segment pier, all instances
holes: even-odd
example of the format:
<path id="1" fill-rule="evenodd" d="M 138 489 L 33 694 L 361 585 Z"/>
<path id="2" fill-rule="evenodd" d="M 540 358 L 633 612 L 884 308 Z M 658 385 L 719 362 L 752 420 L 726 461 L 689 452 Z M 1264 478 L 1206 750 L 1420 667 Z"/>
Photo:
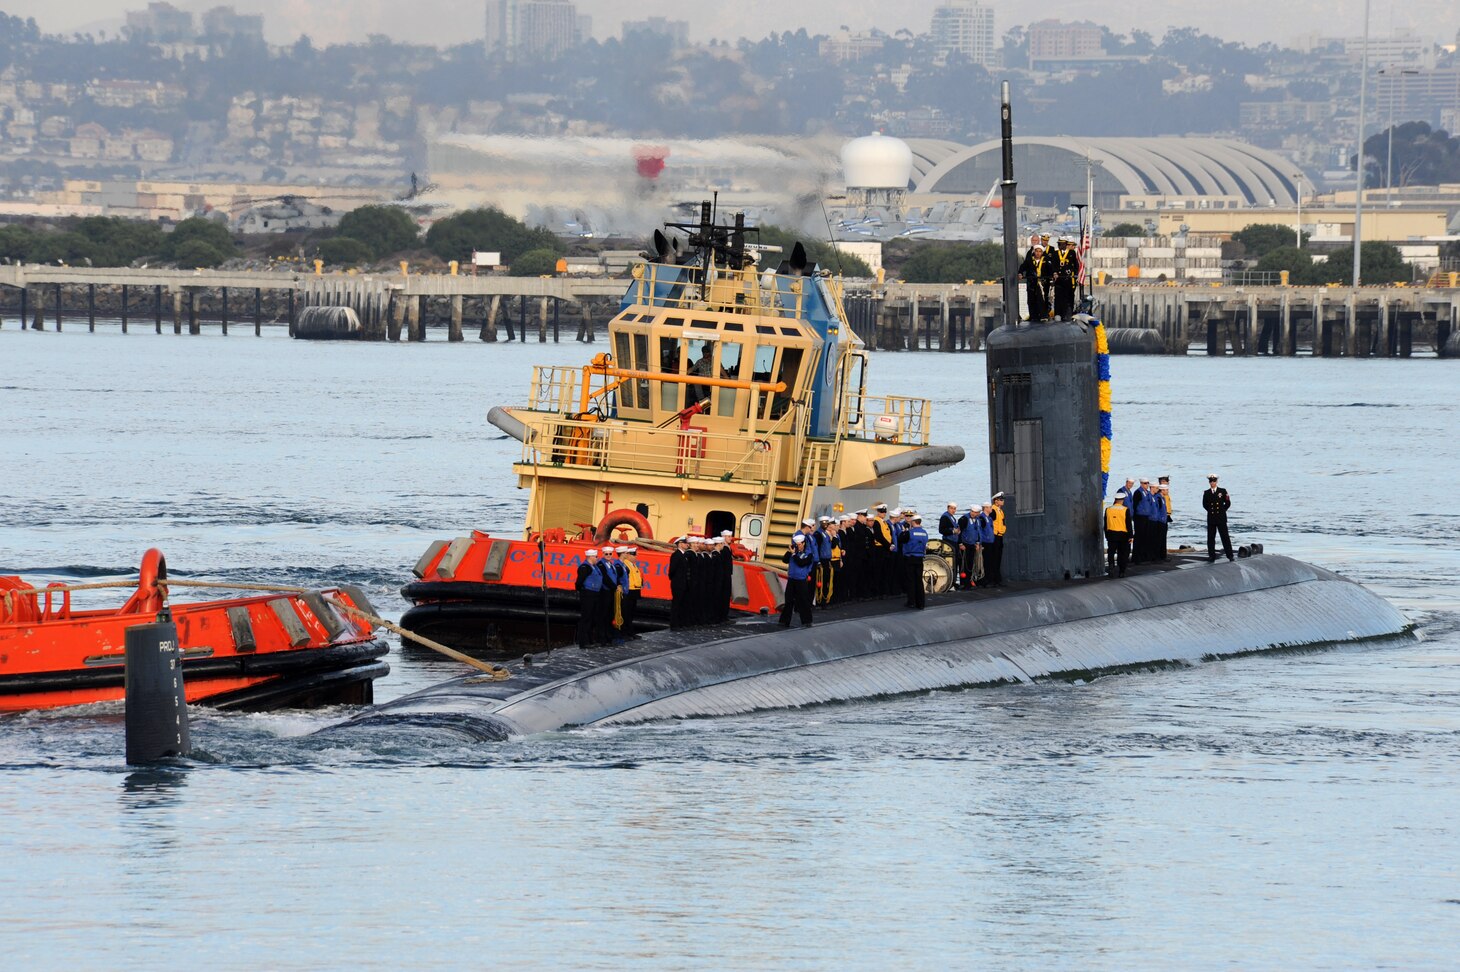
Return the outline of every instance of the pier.
<path id="1" fill-rule="evenodd" d="M 616 312 L 625 283 L 601 278 L 506 277 L 497 275 L 435 274 L 318 274 L 306 272 L 90 268 L 33 266 L 0 266 L 0 316 L 18 318 L 21 328 L 64 330 L 68 320 L 94 331 L 98 316 L 118 318 L 124 333 L 135 327 L 149 327 L 160 335 L 168 325 L 174 334 L 200 334 L 207 323 L 226 334 L 241 327 L 260 335 L 264 326 L 288 325 L 291 335 L 300 310 L 312 306 L 352 307 L 362 323 L 365 340 L 424 341 L 431 323 L 446 328 L 449 341 L 462 341 L 471 327 L 482 341 L 495 342 L 504 331 L 508 340 L 558 341 L 566 329 L 579 341 L 593 342 L 598 327 Z"/>
<path id="2" fill-rule="evenodd" d="M 1417 352 L 1439 353 L 1460 334 L 1460 287 L 1384 286 L 1353 288 L 1158 284 L 1120 282 L 1095 289 L 1096 312 L 1111 333 L 1113 353 L 1187 354 L 1194 344 L 1210 355 L 1307 355 L 1323 357 L 1408 357 Z M 844 302 L 850 325 L 869 346 L 878 350 L 974 351 L 982 349 L 987 333 L 1005 320 L 1001 290 L 997 283 L 946 285 L 896 283 L 862 290 L 849 283 Z"/>
<path id="3" fill-rule="evenodd" d="M 264 326 L 294 326 L 299 311 L 308 306 L 345 306 L 357 311 L 366 341 L 425 341 L 429 327 L 446 330 L 448 341 L 463 341 L 471 331 L 481 341 L 515 340 L 560 341 L 564 333 L 589 343 L 617 309 L 626 281 L 596 277 L 515 277 L 461 274 L 319 274 L 300 271 L 121 269 L 0 265 L 0 314 L 19 319 L 21 327 L 64 329 L 68 322 L 94 329 L 98 315 L 120 319 L 123 332 L 135 327 L 200 335 L 204 326 L 261 333 Z M 1096 288 L 1096 311 L 1111 332 L 1115 352 L 1186 354 L 1194 345 L 1210 354 L 1342 357 L 1398 357 L 1460 350 L 1460 286 L 1293 287 L 1180 284 L 1122 281 Z M 1000 286 L 994 282 L 971 284 L 885 284 L 847 280 L 843 297 L 850 327 L 874 350 L 979 351 L 989 332 L 1005 320 Z"/>

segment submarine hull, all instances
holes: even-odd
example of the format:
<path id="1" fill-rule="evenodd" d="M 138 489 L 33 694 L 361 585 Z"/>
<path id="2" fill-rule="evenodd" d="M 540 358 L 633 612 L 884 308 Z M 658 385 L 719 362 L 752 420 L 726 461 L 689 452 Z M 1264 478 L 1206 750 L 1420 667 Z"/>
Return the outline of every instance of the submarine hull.
<path id="1" fill-rule="evenodd" d="M 853 615 L 822 614 L 813 627 L 784 629 L 759 619 L 685 632 L 658 632 L 630 645 L 590 650 L 561 649 L 529 666 L 514 662 L 506 682 L 468 675 L 379 706 L 324 732 L 349 732 L 409 725 L 476 740 L 499 739 L 572 727 L 720 715 L 942 689 L 1091 676 L 1165 664 L 1187 664 L 1269 650 L 1319 646 L 1403 634 L 1410 627 L 1402 615 L 1379 596 L 1332 572 L 1285 557 L 1270 555 L 1211 565 L 1202 562 L 1117 580 L 1079 582 L 1015 592 L 931 597 L 926 611 L 903 610 L 896 602 L 860 606 Z"/>

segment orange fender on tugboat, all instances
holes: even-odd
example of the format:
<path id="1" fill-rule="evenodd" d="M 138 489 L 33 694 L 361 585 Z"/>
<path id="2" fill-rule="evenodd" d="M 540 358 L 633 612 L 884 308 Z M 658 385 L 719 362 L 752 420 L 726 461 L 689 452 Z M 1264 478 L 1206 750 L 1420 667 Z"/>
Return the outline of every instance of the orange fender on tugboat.
<path id="1" fill-rule="evenodd" d="M 464 651 L 506 656 L 543 648 L 546 624 L 554 645 L 570 642 L 580 613 L 574 585 L 577 569 L 586 551 L 606 544 L 636 546 L 644 582 L 636 623 L 638 631 L 662 630 L 669 625 L 670 595 L 668 572 L 670 544 L 652 540 L 647 522 L 636 512 L 616 509 L 596 524 L 582 524 L 582 533 L 569 538 L 561 528 L 533 534 L 526 540 L 509 539 L 478 531 L 451 541 L 435 541 L 413 569 L 418 580 L 404 587 L 401 594 L 415 605 L 402 616 L 401 625 L 409 630 L 442 641 Z M 784 596 L 777 569 L 753 560 L 751 551 L 732 540 L 731 548 L 736 557 L 732 585 L 731 609 L 748 616 L 777 610 Z M 629 527 L 639 532 L 638 540 L 629 536 Z"/>
<path id="2" fill-rule="evenodd" d="M 330 597 L 373 614 L 367 598 L 357 587 L 345 585 L 303 594 L 283 593 L 167 605 L 177 626 L 187 700 L 218 708 L 255 711 L 334 704 L 364 704 L 373 701 L 373 680 L 389 672 L 386 643 L 376 638 L 372 625 L 332 606 Z M 126 629 L 153 622 L 165 603 L 166 562 L 159 550 L 151 549 L 144 556 L 137 589 L 119 609 L 75 610 L 65 584 L 36 588 L 16 576 L 0 576 L 0 712 L 42 709 L 124 699 Z"/>

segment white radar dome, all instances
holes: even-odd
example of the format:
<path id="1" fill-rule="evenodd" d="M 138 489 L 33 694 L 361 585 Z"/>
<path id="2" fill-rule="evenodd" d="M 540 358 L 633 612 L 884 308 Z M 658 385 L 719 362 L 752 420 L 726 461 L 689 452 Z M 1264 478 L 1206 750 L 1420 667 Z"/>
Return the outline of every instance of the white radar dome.
<path id="1" fill-rule="evenodd" d="M 895 137 L 875 133 L 846 142 L 841 150 L 841 161 L 847 187 L 857 189 L 907 189 L 913 170 L 913 153 L 905 142 Z"/>

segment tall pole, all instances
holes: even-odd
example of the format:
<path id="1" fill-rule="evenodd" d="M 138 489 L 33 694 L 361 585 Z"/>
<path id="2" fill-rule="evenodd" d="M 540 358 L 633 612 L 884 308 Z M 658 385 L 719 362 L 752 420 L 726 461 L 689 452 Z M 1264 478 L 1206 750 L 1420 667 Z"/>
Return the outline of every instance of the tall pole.
<path id="1" fill-rule="evenodd" d="M 1358 147 L 1357 158 L 1355 214 L 1353 241 L 1352 287 L 1357 290 L 1361 282 L 1361 261 L 1363 194 L 1365 180 L 1364 143 L 1366 116 L 1366 97 L 1369 60 L 1370 18 L 1371 0 L 1365 0 L 1364 15 L 1363 50 L 1361 60 L 1361 78 L 1358 125 Z"/>
<path id="2" fill-rule="evenodd" d="M 1303 248 L 1302 227 L 1302 204 L 1303 174 L 1300 172 L 1292 174 L 1297 184 L 1297 217 L 1295 229 L 1296 241 L 1296 248 L 1300 250 Z"/>
<path id="3" fill-rule="evenodd" d="M 1001 184 L 1004 245 L 1004 265 L 1003 294 L 1006 324 L 1014 327 L 1019 321 L 1017 230 L 1017 184 L 1014 177 L 1012 119 L 1009 81 L 1003 81 L 1001 87 L 1001 105 L 1002 153 L 1003 176 Z"/>
<path id="4" fill-rule="evenodd" d="M 1388 123 L 1386 161 L 1386 183 L 1385 206 L 1392 206 L 1392 164 L 1394 129 L 1394 98 L 1391 91 L 1390 108 Z"/>

